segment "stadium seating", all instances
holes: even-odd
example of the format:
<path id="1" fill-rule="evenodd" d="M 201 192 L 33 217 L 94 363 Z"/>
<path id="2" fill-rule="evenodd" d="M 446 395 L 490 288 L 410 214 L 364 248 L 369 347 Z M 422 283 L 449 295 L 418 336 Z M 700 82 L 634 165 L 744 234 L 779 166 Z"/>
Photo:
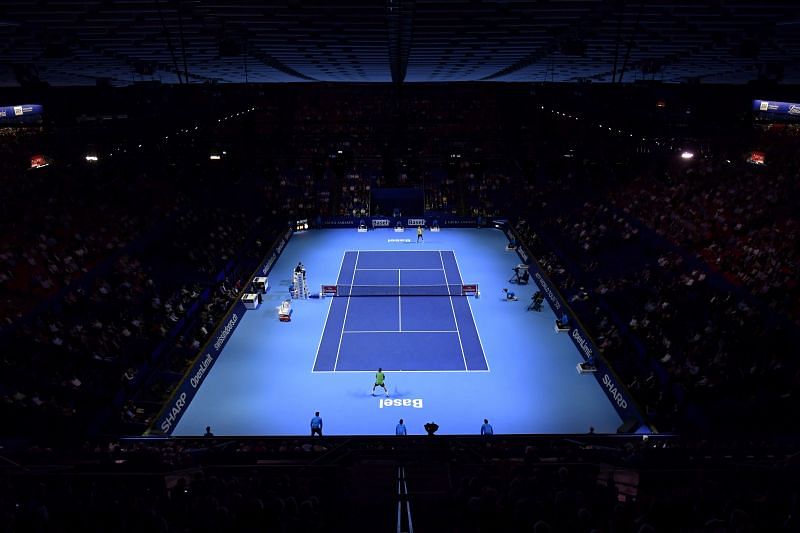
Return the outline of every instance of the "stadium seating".
<path id="1" fill-rule="evenodd" d="M 409 91 L 398 103 L 387 88 L 309 89 L 285 100 L 263 98 L 252 118 L 212 121 L 195 137 L 157 144 L 143 156 L 116 156 L 93 167 L 72 162 L 27 171 L 30 151 L 60 144 L 67 134 L 37 129 L 1 131 L 0 166 L 5 195 L 0 226 L 0 358 L 0 437 L 23 441 L 6 447 L 16 464 L 73 465 L 66 478 L 49 469 L 33 472 L 3 466 L 1 522 L 23 530 L 46 529 L 70 531 L 170 529 L 328 531 L 344 526 L 338 510 L 345 492 L 371 481 L 359 460 L 404 464 L 431 492 L 417 496 L 419 513 L 439 531 L 744 530 L 797 529 L 795 459 L 774 441 L 763 447 L 746 436 L 792 432 L 796 422 L 797 346 L 800 303 L 796 278 L 798 134 L 795 128 L 759 131 L 748 141 L 768 155 L 764 168 L 709 150 L 701 162 L 680 166 L 671 147 L 598 132 L 586 121 L 555 115 L 526 90 L 511 88 L 501 96 L 480 87 L 460 88 L 456 95 L 432 87 Z M 739 443 L 662 441 L 662 448 L 639 440 L 568 443 L 559 439 L 477 441 L 444 439 L 434 446 L 412 439 L 406 448 L 389 439 L 312 442 L 302 439 L 117 442 L 117 437 L 145 432 L 288 220 L 370 214 L 373 186 L 422 186 L 428 213 L 509 219 L 522 245 L 550 277 L 657 430 L 696 436 L 737 431 Z M 204 138 L 254 150 L 210 163 Z M 91 506 L 114 510 L 89 519 Z M 83 460 L 93 472 L 88 477 L 74 465 Z M 664 471 L 663 464 L 675 465 L 686 477 Z M 581 108 L 581 100 L 568 95 L 562 101 Z M 267 139 L 261 153 L 252 137 Z"/>

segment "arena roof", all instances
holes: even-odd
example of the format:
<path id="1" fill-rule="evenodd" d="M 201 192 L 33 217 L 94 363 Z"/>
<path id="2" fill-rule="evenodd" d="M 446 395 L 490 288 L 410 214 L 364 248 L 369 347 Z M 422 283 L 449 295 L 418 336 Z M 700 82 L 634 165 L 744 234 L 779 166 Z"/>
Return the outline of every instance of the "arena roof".
<path id="1" fill-rule="evenodd" d="M 42 83 L 53 85 L 125 85 L 145 81 L 168 83 L 258 83 L 318 81 L 333 82 L 444 82 L 461 81 L 552 82 L 657 80 L 662 82 L 743 83 L 762 78 L 796 84 L 800 79 L 800 21 L 791 2 L 767 0 L 536 0 L 348 0 L 267 0 L 258 2 L 193 0 L 4 0 L 0 6 L 0 85 L 9 86 Z"/>

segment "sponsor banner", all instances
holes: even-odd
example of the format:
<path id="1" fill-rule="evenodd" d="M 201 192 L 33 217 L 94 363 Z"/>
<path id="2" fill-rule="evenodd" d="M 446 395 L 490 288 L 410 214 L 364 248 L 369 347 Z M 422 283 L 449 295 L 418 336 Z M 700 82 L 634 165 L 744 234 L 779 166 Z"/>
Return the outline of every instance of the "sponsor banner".
<path id="1" fill-rule="evenodd" d="M 288 229 L 284 235 L 275 243 L 273 252 L 268 257 L 264 263 L 259 267 L 258 271 L 263 276 L 267 276 L 281 254 L 293 233 L 292 229 Z"/>
<path id="2" fill-rule="evenodd" d="M 386 398 L 384 399 L 380 399 L 378 403 L 378 408 L 382 409 L 386 407 L 412 407 L 418 409 L 423 409 L 423 399 L 419 398 L 412 399 L 408 398 L 400 399 L 394 399 Z"/>
<path id="3" fill-rule="evenodd" d="M 322 227 L 355 227 L 357 224 L 357 219 L 353 217 L 321 217 L 318 221 L 317 226 Z"/>
<path id="4" fill-rule="evenodd" d="M 440 220 L 440 226 L 455 227 L 470 227 L 479 226 L 477 218 L 469 217 L 448 217 Z"/>
<path id="5" fill-rule="evenodd" d="M 647 425 L 643 417 L 633 405 L 630 397 L 625 389 L 624 385 L 610 368 L 603 359 L 596 359 L 595 366 L 598 371 L 593 374 L 603 388 L 618 413 L 624 422 L 630 418 L 635 418 L 641 425 Z"/>
<path id="6" fill-rule="evenodd" d="M 203 349 L 190 370 L 176 389 L 168 403 L 159 415 L 152 429 L 153 433 L 171 434 L 177 424 L 202 383 L 221 353 L 234 331 L 246 310 L 242 302 L 237 300 Z M 293 233 L 290 229 L 274 243 L 274 249 L 254 274 L 258 272 L 265 276 L 269 273 L 284 249 Z"/>
<path id="7" fill-rule="evenodd" d="M 604 358 L 581 324 L 573 311 L 567 304 L 555 286 L 538 263 L 530 258 L 529 251 L 523 250 L 524 246 L 520 244 L 517 249 L 520 256 L 529 266 L 529 270 L 535 282 L 542 292 L 556 317 L 560 317 L 565 312 L 568 316 L 571 328 L 569 334 L 571 340 L 585 360 L 592 360 L 597 370 L 593 375 L 608 397 L 620 417 L 623 421 L 635 417 L 641 424 L 646 425 L 643 417 L 635 405 L 625 386 Z M 510 241 L 516 241 L 520 243 L 513 231 L 509 229 L 506 234 Z"/>
<path id="8" fill-rule="evenodd" d="M 281 254 L 292 235 L 293 231 L 289 228 L 281 238 L 274 243 L 274 249 L 272 252 L 262 264 L 257 271 L 263 276 L 266 276 L 272 268 Z"/>
<path id="9" fill-rule="evenodd" d="M 753 111 L 787 115 L 800 117 L 800 103 L 760 100 L 753 100 Z"/>
<path id="10" fill-rule="evenodd" d="M 445 227 L 474 227 L 479 225 L 477 218 L 473 217 L 442 216 L 416 217 L 395 217 L 378 216 L 374 217 L 322 217 L 317 220 L 316 227 L 327 228 L 333 228 L 358 227 L 359 223 L 363 222 L 368 226 L 375 228 L 395 227 L 399 223 L 407 227 L 422 225 L 427 225 Z"/>
<path id="11" fill-rule="evenodd" d="M 190 370 L 176 389 L 170 401 L 159 415 L 154 426 L 154 432 L 165 434 L 171 434 L 191 401 L 234 331 L 245 311 L 244 305 L 238 301 L 231 309 L 213 335 L 212 340 L 208 342 Z"/>
<path id="12" fill-rule="evenodd" d="M 43 108 L 41 105 L 35 104 L 21 104 L 23 105 L 6 106 L 0 107 L 0 122 L 7 121 L 11 122 L 35 118 L 39 118 L 42 114 Z"/>
<path id="13" fill-rule="evenodd" d="M 539 286 L 553 311 L 559 316 L 563 309 L 560 297 L 558 297 L 548 278 L 545 276 L 538 263 L 534 262 L 529 265 L 529 271 L 533 269 L 533 277 L 535 282 Z"/>
<path id="14" fill-rule="evenodd" d="M 261 275 L 266 276 L 269 272 L 277 259 L 277 253 L 273 253 L 263 266 L 261 269 Z"/>

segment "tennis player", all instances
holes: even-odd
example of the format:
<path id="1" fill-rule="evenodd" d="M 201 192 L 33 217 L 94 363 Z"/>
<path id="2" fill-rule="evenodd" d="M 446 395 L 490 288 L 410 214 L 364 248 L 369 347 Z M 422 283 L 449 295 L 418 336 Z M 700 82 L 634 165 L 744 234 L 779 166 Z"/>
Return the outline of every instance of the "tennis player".
<path id="1" fill-rule="evenodd" d="M 376 374 L 375 378 L 375 382 L 372 391 L 372 396 L 375 396 L 375 390 L 377 387 L 381 387 L 384 389 L 386 397 L 389 397 L 388 389 L 385 385 L 385 374 L 383 373 L 381 368 L 379 368 Z"/>
<path id="2" fill-rule="evenodd" d="M 417 243 L 421 242 L 420 241 L 421 239 L 424 243 L 423 233 L 423 230 L 421 226 L 422 225 L 418 225 L 417 232 Z"/>

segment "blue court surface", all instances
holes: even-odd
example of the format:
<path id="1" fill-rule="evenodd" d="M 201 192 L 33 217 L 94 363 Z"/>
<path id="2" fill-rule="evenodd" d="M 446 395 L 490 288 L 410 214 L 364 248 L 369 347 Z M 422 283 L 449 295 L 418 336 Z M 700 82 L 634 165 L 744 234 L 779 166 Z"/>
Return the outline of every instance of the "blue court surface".
<path id="1" fill-rule="evenodd" d="M 333 298 L 314 365 L 314 371 L 374 371 L 376 358 L 380 359 L 381 368 L 386 371 L 487 371 L 488 367 L 467 296 L 462 296 L 462 280 L 453 251 L 350 251 L 345 253 L 337 282 L 339 293 L 348 296 Z"/>
<path id="2" fill-rule="evenodd" d="M 247 311 L 172 434 L 179 436 L 200 435 L 209 424 L 216 435 L 288 436 L 309 434 L 309 419 L 320 410 L 326 435 L 392 435 L 398 419 L 403 418 L 410 434 L 424 434 L 423 425 L 431 420 L 440 425 L 439 434 L 477 434 L 484 418 L 490 419 L 496 433 L 515 434 L 546 433 L 585 433 L 591 425 L 598 432 L 614 432 L 622 422 L 598 383 L 591 375 L 579 375 L 575 368 L 581 357 L 567 335 L 553 332 L 554 315 L 547 307 L 540 313 L 525 310 L 537 285 L 510 285 L 513 267 L 520 262 L 516 253 L 504 250 L 508 240 L 499 229 L 444 229 L 439 233 L 425 233 L 425 243 L 416 243 L 416 235 L 381 229 L 359 234 L 353 229 L 315 230 L 294 234 L 270 274 L 270 288 L 260 309 Z M 292 322 L 279 322 L 276 307 L 287 297 L 293 268 L 301 260 L 305 266 L 311 292 L 319 292 L 322 285 L 337 285 L 338 297 L 292 301 Z M 390 399 L 379 388 L 372 397 L 374 374 L 380 366 L 386 373 Z M 480 298 L 461 295 L 462 284 L 479 284 Z M 517 293 L 519 301 L 505 301 L 501 294 L 504 286 Z"/>

